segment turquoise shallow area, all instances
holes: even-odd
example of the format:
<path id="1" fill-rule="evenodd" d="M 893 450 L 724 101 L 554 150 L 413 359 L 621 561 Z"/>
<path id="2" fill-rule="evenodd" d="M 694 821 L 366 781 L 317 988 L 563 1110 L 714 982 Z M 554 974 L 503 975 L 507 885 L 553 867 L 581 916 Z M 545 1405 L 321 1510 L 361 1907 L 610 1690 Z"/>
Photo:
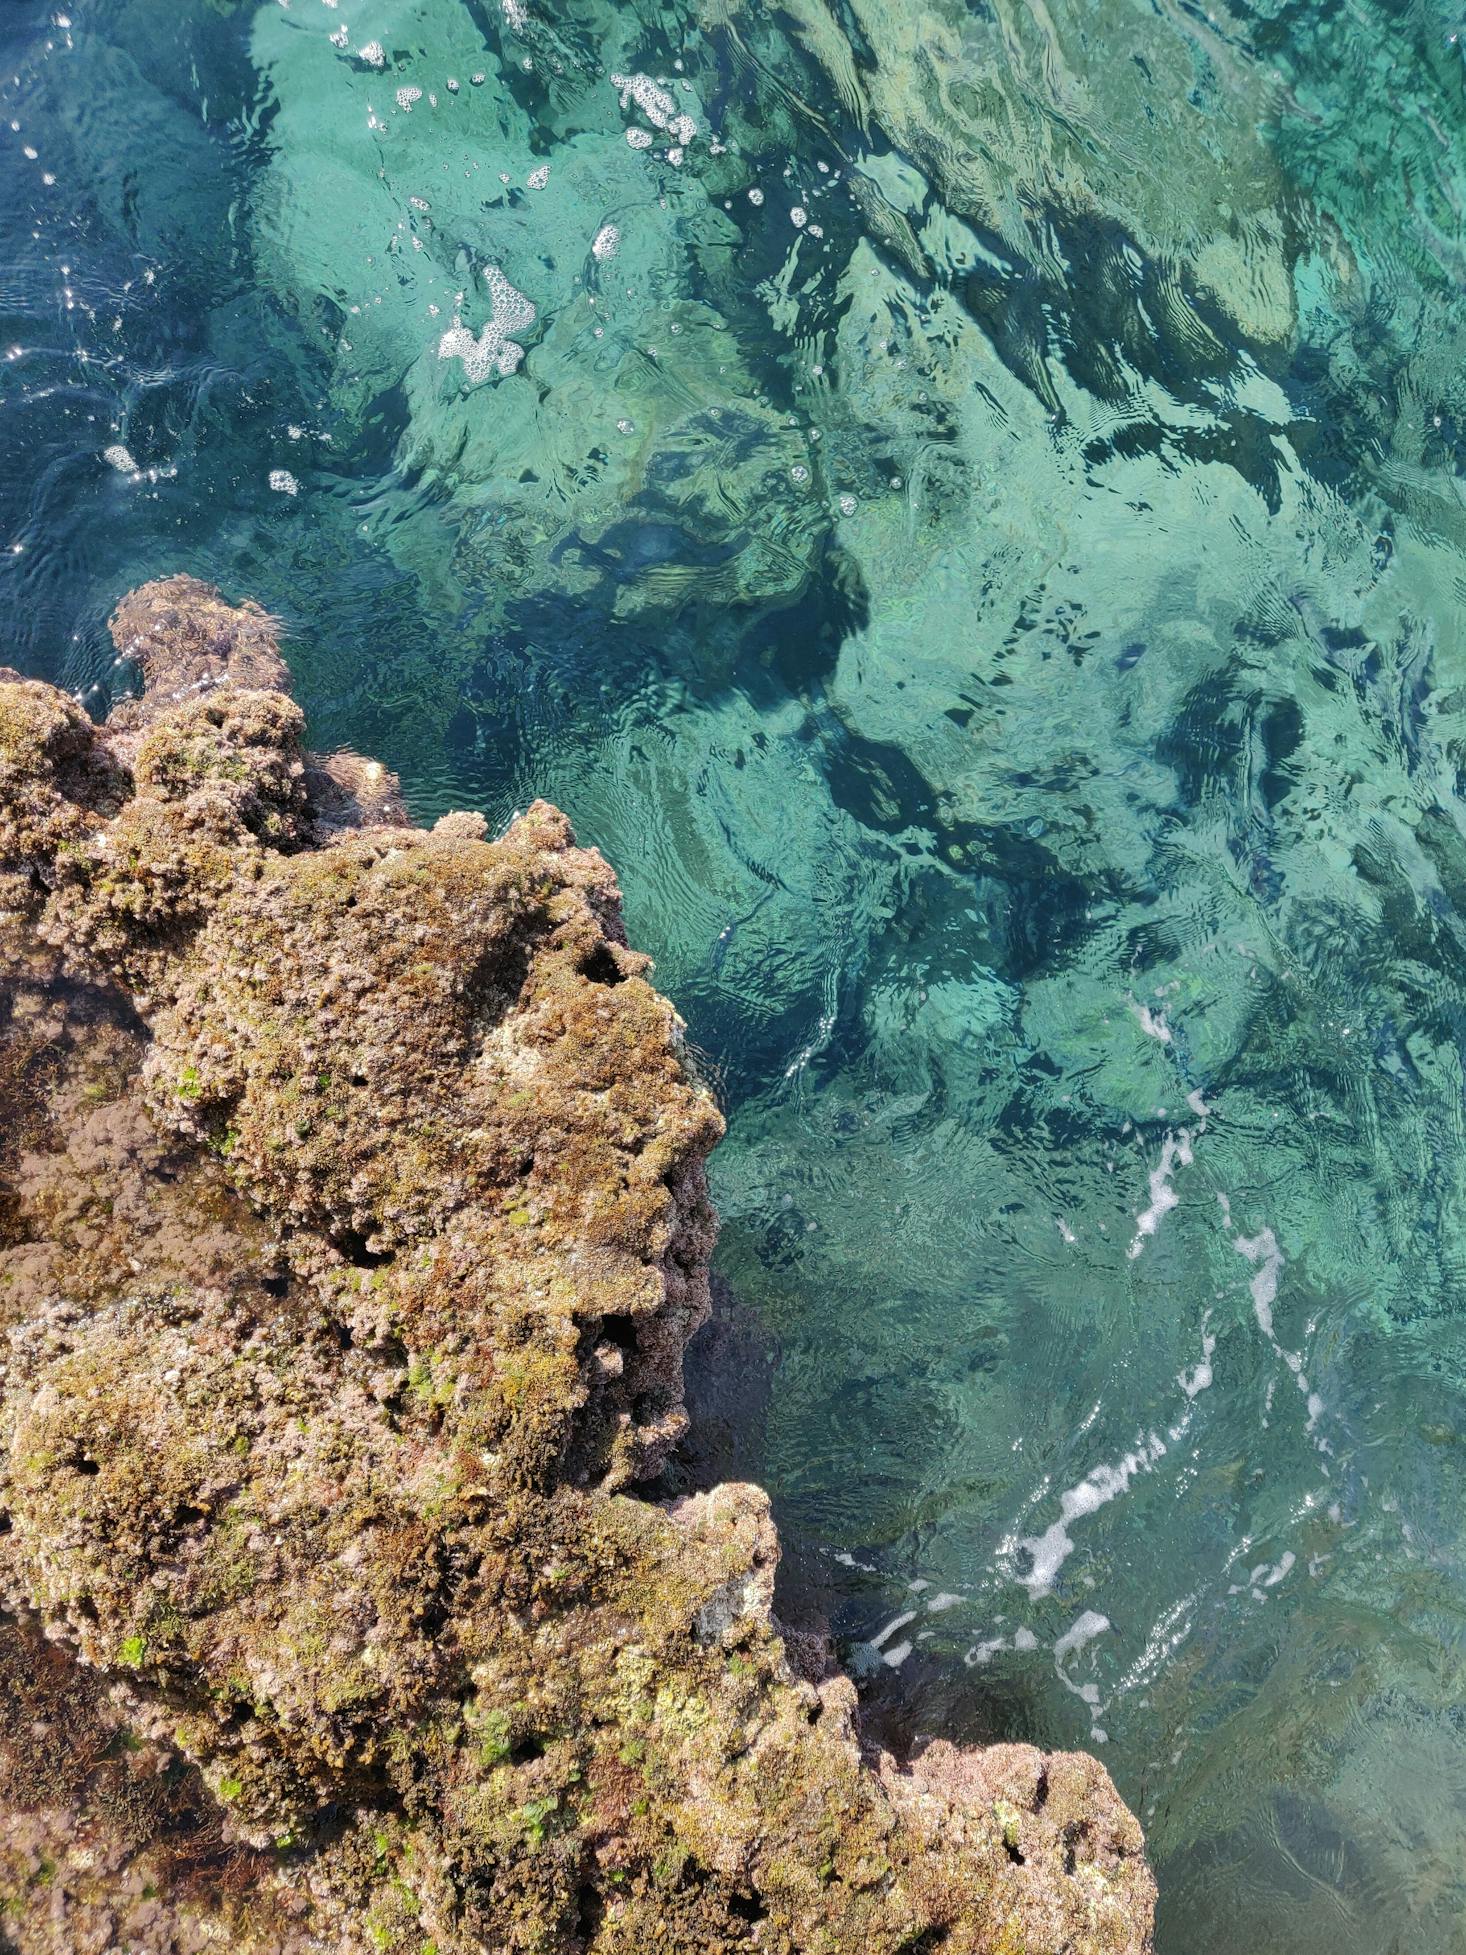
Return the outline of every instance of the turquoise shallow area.
<path id="1" fill-rule="evenodd" d="M 762 1458 L 794 1562 L 913 1731 L 1095 1745 L 1145 1820 L 1162 1888 L 1161 1955 L 1454 1955 L 1466 1910 L 1466 747 L 1465 110 L 1458 16 L 1438 1 L 1190 6 L 1177 0 L 706 0 L 705 8 L 567 0 L 10 0 L 0 10 L 0 594 L 11 661 L 103 704 L 119 685 L 102 620 L 128 584 L 183 567 L 279 609 L 318 740 L 368 749 L 401 770 L 418 815 L 555 798 L 621 868 L 630 925 L 720 1076 L 731 1125 L 716 1171 L 724 1273 L 779 1343 Z"/>

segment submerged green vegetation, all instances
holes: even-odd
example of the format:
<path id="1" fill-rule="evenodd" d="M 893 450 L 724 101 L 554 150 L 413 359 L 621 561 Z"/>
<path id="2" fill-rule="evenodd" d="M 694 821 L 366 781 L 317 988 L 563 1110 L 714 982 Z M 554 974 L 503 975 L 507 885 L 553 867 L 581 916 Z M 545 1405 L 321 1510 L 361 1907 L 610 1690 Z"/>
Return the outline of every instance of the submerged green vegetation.
<path id="1" fill-rule="evenodd" d="M 77 689 L 127 690 L 102 622 L 126 587 L 184 567 L 278 611 L 314 742 L 380 754 L 420 818 L 481 806 L 495 831 L 542 793 L 618 866 L 630 925 L 723 1087 L 730 1129 L 714 1167 L 722 1272 L 780 1346 L 756 1456 L 803 1592 L 830 1610 L 893 1717 L 923 1732 L 1093 1745 L 1143 1818 L 1160 1879 L 1163 1955 L 1452 1955 L 1461 1915 L 1466 1749 L 1459 1727 L 1466 1636 L 1462 819 L 1463 70 L 1458 17 L 1444 6 L 905 1 L 648 7 L 539 0 L 82 0 L 65 11 L 16 0 L 4 17 L 4 250 L 11 281 L 0 529 L 10 663 Z"/>

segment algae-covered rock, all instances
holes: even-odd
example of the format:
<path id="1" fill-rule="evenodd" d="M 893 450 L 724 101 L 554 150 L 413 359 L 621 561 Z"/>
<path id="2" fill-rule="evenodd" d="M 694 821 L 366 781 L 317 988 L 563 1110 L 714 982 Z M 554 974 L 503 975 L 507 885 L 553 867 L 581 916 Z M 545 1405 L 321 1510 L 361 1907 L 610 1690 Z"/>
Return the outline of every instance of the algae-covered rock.
<path id="1" fill-rule="evenodd" d="M 722 1121 L 687 1057 L 681 1023 L 625 940 L 613 872 L 543 803 L 493 841 L 473 815 L 410 828 L 392 778 L 358 756 L 308 756 L 270 619 L 179 577 L 128 598 L 113 625 L 147 687 L 100 728 L 46 686 L 0 683 L 0 1590 L 0 1944 L 29 1955 L 98 1951 L 598 1951 L 1118 1955 L 1147 1948 L 1153 1891 L 1137 1826 L 1094 1761 L 1009 1746 L 967 1753 L 936 1743 L 905 1764 L 861 1746 L 854 1690 L 810 1635 L 784 1640 L 772 1608 L 778 1542 L 761 1492 L 729 1484 L 663 1504 L 638 1495 L 683 1432 L 682 1351 L 706 1314 L 714 1221 L 703 1168 Z"/>

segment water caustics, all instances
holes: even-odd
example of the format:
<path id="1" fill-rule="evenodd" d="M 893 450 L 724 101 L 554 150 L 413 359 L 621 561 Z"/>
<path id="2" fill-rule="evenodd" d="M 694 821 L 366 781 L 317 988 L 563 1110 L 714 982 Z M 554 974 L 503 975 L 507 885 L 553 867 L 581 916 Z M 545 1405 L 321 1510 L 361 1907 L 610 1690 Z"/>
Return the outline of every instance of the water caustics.
<path id="1" fill-rule="evenodd" d="M 116 686 L 101 620 L 129 583 L 184 567 L 279 610 L 318 737 L 380 754 L 403 772 L 417 815 L 552 796 L 621 869 L 631 926 L 724 1082 L 732 1129 L 717 1168 L 724 1274 L 780 1347 L 755 1471 L 774 1491 L 796 1580 L 858 1648 L 875 1698 L 913 1730 L 1095 1744 L 1144 1818 L 1161 1881 L 1163 1955 L 1451 1955 L 1466 1908 L 1466 1179 L 1463 469 L 1466 465 L 1466 84 L 1457 17 L 1443 6 L 976 0 L 705 0 L 701 7 L 532 0 L 14 0 L 0 14 L 0 560 L 11 661 L 100 700 Z"/>

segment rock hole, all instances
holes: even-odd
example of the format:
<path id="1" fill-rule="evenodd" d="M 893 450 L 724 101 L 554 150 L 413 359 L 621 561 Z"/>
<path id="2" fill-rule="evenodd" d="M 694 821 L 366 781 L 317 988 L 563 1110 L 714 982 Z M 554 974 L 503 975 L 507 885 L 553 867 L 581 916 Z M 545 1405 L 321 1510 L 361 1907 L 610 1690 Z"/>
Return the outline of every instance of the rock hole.
<path id="1" fill-rule="evenodd" d="M 635 1351 L 637 1344 L 635 1322 L 632 1316 L 622 1313 L 614 1313 L 603 1317 L 600 1327 L 600 1336 L 627 1355 Z"/>
<path id="2" fill-rule="evenodd" d="M 767 1918 L 768 1910 L 758 1895 L 736 1893 L 731 1896 L 728 1904 L 730 1914 L 736 1919 L 750 1923 L 757 1923 Z"/>
<path id="3" fill-rule="evenodd" d="M 393 1251 L 374 1251 L 369 1248 L 366 1234 L 352 1228 L 335 1231 L 330 1239 L 344 1260 L 359 1268 L 375 1269 L 392 1262 Z"/>
<path id="4" fill-rule="evenodd" d="M 1016 1844 L 1005 1837 L 1004 1842 L 1005 1851 L 1010 1861 L 1017 1865 L 1026 1865 L 1026 1857 Z"/>
<path id="5" fill-rule="evenodd" d="M 543 1739 L 534 1734 L 529 1734 L 512 1745 L 509 1752 L 510 1764 L 520 1765 L 532 1762 L 544 1756 L 545 1746 Z"/>
<path id="6" fill-rule="evenodd" d="M 273 1298 L 282 1299 L 289 1293 L 289 1276 L 281 1274 L 260 1277 L 260 1287 L 265 1293 Z"/>
<path id="7" fill-rule="evenodd" d="M 950 1936 L 950 1928 L 944 1924 L 936 1924 L 918 1932 L 907 1940 L 901 1942 L 894 1955 L 931 1955 L 946 1944 Z"/>
<path id="8" fill-rule="evenodd" d="M 1033 1806 L 1035 1813 L 1043 1810 L 1048 1798 L 1050 1788 L 1047 1767 L 1043 1767 L 1040 1771 L 1036 1785 Z"/>
<path id="9" fill-rule="evenodd" d="M 594 1940 L 604 1922 L 605 1904 L 597 1888 L 589 1881 L 580 1886 L 577 1897 L 577 1931 L 588 1943 Z"/>
<path id="10" fill-rule="evenodd" d="M 598 944 L 581 966 L 581 973 L 590 981 L 610 986 L 623 982 L 623 975 L 608 945 L 603 942 Z"/>
<path id="11" fill-rule="evenodd" d="M 182 1531 L 202 1523 L 207 1523 L 209 1516 L 207 1510 L 185 1502 L 178 1504 L 174 1511 L 173 1522 L 175 1529 Z"/>
<path id="12" fill-rule="evenodd" d="M 100 1464 L 92 1458 L 82 1457 L 72 1462 L 75 1471 L 85 1477 L 96 1477 L 100 1471 Z"/>
<path id="13" fill-rule="evenodd" d="M 447 1600 L 429 1602 L 417 1612 L 417 1624 L 424 1635 L 431 1638 L 437 1636 L 445 1627 L 450 1617 L 451 1608 Z"/>

